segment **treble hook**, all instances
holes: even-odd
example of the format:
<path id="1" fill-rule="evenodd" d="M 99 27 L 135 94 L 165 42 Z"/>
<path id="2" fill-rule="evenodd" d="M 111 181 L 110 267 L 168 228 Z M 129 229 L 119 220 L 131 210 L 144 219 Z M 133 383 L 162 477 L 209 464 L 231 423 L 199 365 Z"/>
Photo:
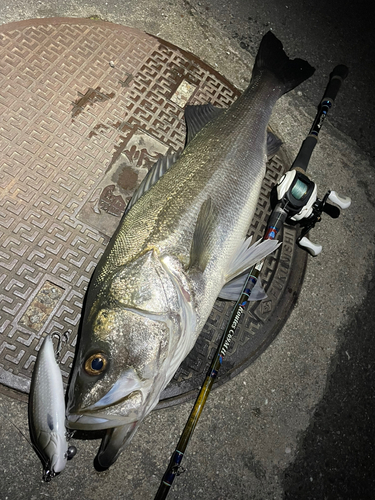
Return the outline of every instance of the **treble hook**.
<path id="1" fill-rule="evenodd" d="M 59 359 L 62 348 L 63 341 L 68 342 L 70 335 L 72 332 L 72 330 L 68 330 L 61 334 L 56 331 L 51 334 L 51 337 L 57 337 L 58 341 L 58 342 L 55 354 L 56 361 L 60 360 Z"/>

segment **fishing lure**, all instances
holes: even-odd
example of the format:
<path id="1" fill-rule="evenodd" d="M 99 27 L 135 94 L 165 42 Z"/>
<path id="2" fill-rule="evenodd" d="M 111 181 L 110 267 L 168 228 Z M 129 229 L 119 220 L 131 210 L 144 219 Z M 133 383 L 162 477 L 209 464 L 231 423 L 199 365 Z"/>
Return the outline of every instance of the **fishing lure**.
<path id="1" fill-rule="evenodd" d="M 76 455 L 76 448 L 68 445 L 68 436 L 65 426 L 65 406 L 63 384 L 61 372 L 55 357 L 52 336 L 47 336 L 44 340 L 36 361 L 31 382 L 29 402 L 29 426 L 32 443 L 44 466 L 43 480 L 48 482 L 65 468 L 66 461 Z M 59 353 L 61 343 L 60 339 L 58 349 Z"/>

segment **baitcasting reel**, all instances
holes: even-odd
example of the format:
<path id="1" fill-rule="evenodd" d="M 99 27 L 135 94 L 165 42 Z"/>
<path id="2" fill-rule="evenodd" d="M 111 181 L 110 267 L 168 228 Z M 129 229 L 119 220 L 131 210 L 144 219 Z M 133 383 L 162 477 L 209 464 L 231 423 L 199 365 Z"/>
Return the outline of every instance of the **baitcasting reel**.
<path id="1" fill-rule="evenodd" d="M 306 236 L 309 231 L 314 227 L 316 223 L 321 221 L 321 215 L 323 212 L 336 219 L 340 214 L 340 209 L 347 209 L 351 203 L 350 197 L 339 196 L 335 191 L 328 191 L 325 195 L 322 200 L 318 199 L 317 194 L 317 186 L 306 174 L 303 170 L 297 167 L 284 174 L 276 186 L 277 198 L 277 204 L 274 211 L 278 212 L 283 219 L 292 224 L 299 223 L 302 228 L 301 234 L 297 240 L 298 245 L 308 251 L 311 255 L 316 256 L 323 250 L 321 245 L 312 243 Z M 329 200 L 336 205 L 331 204 L 326 200 Z"/>

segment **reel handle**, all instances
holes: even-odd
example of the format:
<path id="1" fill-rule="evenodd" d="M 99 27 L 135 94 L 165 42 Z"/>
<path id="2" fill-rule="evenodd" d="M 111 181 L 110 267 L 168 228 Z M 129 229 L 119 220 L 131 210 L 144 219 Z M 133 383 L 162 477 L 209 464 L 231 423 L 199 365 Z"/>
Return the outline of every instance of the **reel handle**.
<path id="1" fill-rule="evenodd" d="M 324 212 L 333 218 L 337 218 L 340 214 L 340 210 L 338 207 L 345 209 L 349 207 L 351 203 L 351 199 L 348 197 L 339 195 L 334 191 L 328 191 L 323 200 L 315 199 L 312 209 L 312 213 L 306 218 L 306 224 L 302 231 L 301 237 L 297 241 L 298 245 L 308 251 L 314 257 L 320 254 L 322 247 L 321 245 L 312 243 L 305 235 L 314 227 L 316 223 L 320 221 L 322 212 Z M 336 206 L 326 203 L 328 199 L 333 202 Z"/>
<path id="2" fill-rule="evenodd" d="M 319 244 L 315 244 L 309 240 L 305 235 L 304 237 L 302 237 L 298 243 L 298 244 L 311 254 L 314 257 L 320 254 L 322 250 L 322 246 Z"/>
<path id="3" fill-rule="evenodd" d="M 338 206 L 342 209 L 347 209 L 351 204 L 351 200 L 349 197 L 345 196 L 339 196 L 335 191 L 331 191 L 328 196 L 328 199 Z"/>

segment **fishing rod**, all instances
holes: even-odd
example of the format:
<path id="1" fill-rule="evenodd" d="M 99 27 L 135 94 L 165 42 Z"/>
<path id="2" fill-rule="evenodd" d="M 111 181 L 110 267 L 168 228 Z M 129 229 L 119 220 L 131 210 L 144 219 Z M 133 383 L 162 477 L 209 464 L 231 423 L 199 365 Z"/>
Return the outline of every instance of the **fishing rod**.
<path id="1" fill-rule="evenodd" d="M 286 220 L 296 223 L 304 220 L 308 221 L 302 232 L 303 236 L 298 239 L 298 244 L 315 256 L 320 252 L 318 246 L 311 243 L 306 237 L 307 232 L 320 220 L 320 215 L 324 211 L 332 217 L 337 217 L 339 209 L 327 203 L 327 198 L 342 208 L 347 208 L 350 204 L 350 198 L 340 197 L 334 192 L 329 191 L 322 200 L 317 199 L 315 183 L 309 179 L 305 173 L 312 153 L 316 145 L 318 136 L 324 120 L 336 97 L 342 83 L 348 73 L 348 67 L 340 65 L 335 67 L 331 74 L 324 96 L 318 107 L 318 111 L 308 135 L 302 144 L 298 154 L 290 169 L 280 180 L 276 188 L 277 194 L 277 202 L 273 209 L 268 222 L 266 231 L 263 239 L 275 239 Z M 259 277 L 265 258 L 248 271 L 242 291 L 232 311 L 231 316 L 209 368 L 205 379 L 189 417 L 160 484 L 154 500 L 163 500 L 167 497 L 176 476 L 181 474 L 181 463 L 188 444 L 197 424 L 229 346 L 252 291 Z"/>
<path id="2" fill-rule="evenodd" d="M 271 232 L 273 226 L 280 228 L 287 219 L 290 224 L 299 223 L 302 228 L 301 233 L 297 240 L 297 244 L 306 250 L 313 256 L 317 256 L 322 251 L 322 246 L 311 242 L 305 235 L 320 221 L 323 211 L 333 218 L 338 218 L 340 211 L 338 207 L 343 209 L 348 208 L 351 202 L 349 198 L 340 196 L 334 191 L 328 191 L 322 200 L 317 199 L 317 185 L 307 176 L 306 171 L 313 151 L 317 143 L 320 130 L 327 115 L 333 104 L 342 83 L 348 74 L 348 68 L 344 65 L 338 65 L 331 71 L 329 82 L 318 107 L 317 113 L 309 133 L 303 142 L 290 170 L 283 175 L 276 187 L 278 201 L 271 214 L 268 225 Z M 337 207 L 327 202 L 331 200 Z"/>

